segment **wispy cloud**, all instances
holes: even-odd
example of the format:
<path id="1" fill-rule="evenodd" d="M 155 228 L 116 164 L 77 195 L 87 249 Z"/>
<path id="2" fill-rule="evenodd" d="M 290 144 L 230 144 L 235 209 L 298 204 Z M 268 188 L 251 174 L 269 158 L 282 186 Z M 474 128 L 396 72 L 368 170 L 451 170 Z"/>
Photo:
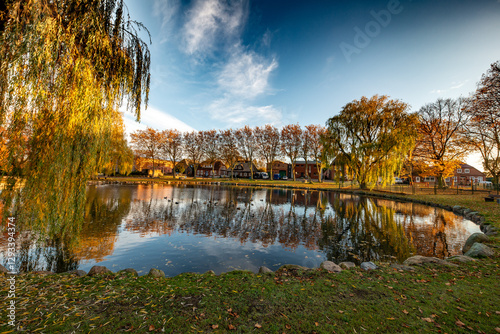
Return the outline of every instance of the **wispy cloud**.
<path id="1" fill-rule="evenodd" d="M 247 104 L 242 101 L 237 101 L 228 97 L 216 100 L 208 108 L 210 114 L 213 119 L 223 122 L 229 127 L 238 127 L 242 125 L 250 125 L 250 126 L 266 124 L 270 124 L 278 126 L 281 125 L 283 116 L 281 110 L 280 110 L 272 105 L 262 106 L 255 106 Z"/>
<path id="2" fill-rule="evenodd" d="M 153 15 L 161 18 L 161 22 L 160 43 L 166 42 L 171 35 L 174 28 L 176 18 L 180 8 L 180 0 L 155 0 L 153 7 Z"/>
<path id="3" fill-rule="evenodd" d="M 465 84 L 467 84 L 469 80 L 466 80 L 458 82 L 453 82 L 451 83 L 449 88 L 443 89 L 436 89 L 431 91 L 430 93 L 432 94 L 436 94 L 440 95 L 448 93 L 448 92 L 462 88 Z"/>
<path id="4" fill-rule="evenodd" d="M 187 19 L 184 25 L 184 51 L 189 55 L 210 53 L 216 45 L 222 41 L 230 43 L 237 39 L 246 21 L 248 6 L 247 1 L 237 1 L 209 0 L 197 0 L 194 5 L 187 13 Z"/>
<path id="5" fill-rule="evenodd" d="M 228 94 L 236 98 L 252 99 L 258 96 L 269 92 L 269 77 L 272 71 L 278 67 L 278 62 L 274 59 L 268 60 L 261 56 L 253 52 L 248 52 L 242 51 L 239 47 L 231 56 L 229 61 L 218 75 L 217 81 L 220 87 Z"/>

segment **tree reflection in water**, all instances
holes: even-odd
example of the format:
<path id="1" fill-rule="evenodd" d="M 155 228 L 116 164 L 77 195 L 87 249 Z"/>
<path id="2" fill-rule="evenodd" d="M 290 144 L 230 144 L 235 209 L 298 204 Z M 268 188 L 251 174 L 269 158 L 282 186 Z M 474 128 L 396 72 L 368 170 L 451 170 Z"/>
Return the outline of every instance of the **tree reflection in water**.
<path id="1" fill-rule="evenodd" d="M 316 191 L 248 188 L 217 186 L 208 187 L 183 185 L 175 186 L 147 185 L 107 186 L 89 187 L 85 223 L 81 231 L 79 242 L 70 250 L 62 240 L 53 240 L 41 247 L 33 247 L 28 236 L 22 244 L 20 268 L 24 270 L 45 269 L 59 272 L 76 269 L 81 262 L 97 262 L 112 258 L 120 233 L 125 232 L 145 238 L 182 234 L 224 239 L 238 240 L 241 245 L 252 243 L 267 248 L 276 244 L 293 253 L 299 248 L 315 252 L 316 256 L 336 262 L 351 261 L 358 263 L 362 261 L 379 260 L 401 261 L 413 254 L 444 257 L 460 253 L 461 247 L 474 228 L 452 213 L 438 209 L 410 203 L 403 203 L 336 193 Z M 140 247 L 149 247 L 143 242 Z"/>

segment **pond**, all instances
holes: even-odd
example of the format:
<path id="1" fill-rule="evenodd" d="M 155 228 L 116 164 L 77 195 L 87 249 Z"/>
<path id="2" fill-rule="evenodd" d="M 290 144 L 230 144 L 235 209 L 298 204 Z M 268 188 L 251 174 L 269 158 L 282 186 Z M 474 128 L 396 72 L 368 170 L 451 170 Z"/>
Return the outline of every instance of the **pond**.
<path id="1" fill-rule="evenodd" d="M 313 268 L 318 267 L 322 261 L 329 260 L 334 262 L 351 261 L 358 264 L 363 261 L 380 260 L 399 262 L 415 254 L 442 258 L 458 254 L 469 235 L 479 231 L 479 227 L 472 222 L 445 210 L 412 203 L 406 203 L 333 192 L 234 187 L 227 186 L 153 185 L 103 185 L 88 187 L 85 222 L 77 246 L 69 248 L 54 241 L 36 245 L 30 242 L 33 238 L 28 231 L 22 233 L 17 264 L 21 270 L 49 270 L 60 272 L 76 269 L 89 270 L 94 264 L 103 265 L 115 272 L 127 268 L 135 268 L 142 276 L 152 268 L 159 268 L 171 277 L 184 272 L 205 272 L 212 269 L 217 274 L 237 269 L 257 272 L 260 266 L 266 266 L 273 270 L 284 264 L 295 264 Z M 5 248 L 0 261 L 5 264 Z"/>

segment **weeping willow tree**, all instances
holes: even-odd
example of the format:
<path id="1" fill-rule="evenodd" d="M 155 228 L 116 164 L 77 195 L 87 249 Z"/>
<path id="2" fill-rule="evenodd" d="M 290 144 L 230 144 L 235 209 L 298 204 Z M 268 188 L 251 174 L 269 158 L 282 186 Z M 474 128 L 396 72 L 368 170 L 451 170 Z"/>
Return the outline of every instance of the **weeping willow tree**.
<path id="1" fill-rule="evenodd" d="M 414 148 L 418 119 L 416 115 L 407 113 L 408 105 L 397 100 L 392 100 L 388 97 L 376 95 L 370 98 L 362 97 L 359 101 L 355 100 L 344 106 L 340 114 L 331 118 L 327 121 L 328 133 L 324 138 L 332 156 L 337 155 L 342 161 L 354 174 L 357 181 L 362 189 L 373 188 L 377 182 L 382 182 L 384 185 L 394 179 L 394 174 L 399 172 L 407 155 Z"/>
<path id="2" fill-rule="evenodd" d="M 9 0 L 0 16 L 0 127 L 3 148 L 0 160 L 0 168 L 7 176 L 1 196 L 5 209 L 3 214 L 15 216 L 20 227 L 59 237 L 78 233 L 82 221 L 86 181 L 109 162 L 113 135 L 123 131 L 120 114 L 117 110 L 123 98 L 128 99 L 128 107 L 140 118 L 141 102 L 147 104 L 150 79 L 149 73 L 150 55 L 146 44 L 139 36 L 142 25 L 131 20 L 121 0 L 33 0 L 29 1 Z"/>

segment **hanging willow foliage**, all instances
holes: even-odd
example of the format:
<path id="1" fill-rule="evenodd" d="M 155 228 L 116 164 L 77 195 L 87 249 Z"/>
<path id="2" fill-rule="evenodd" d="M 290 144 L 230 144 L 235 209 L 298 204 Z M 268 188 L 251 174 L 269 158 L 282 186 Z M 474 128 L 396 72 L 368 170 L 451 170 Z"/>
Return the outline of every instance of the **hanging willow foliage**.
<path id="1" fill-rule="evenodd" d="M 376 95 L 370 98 L 363 97 L 359 100 L 354 100 L 345 106 L 339 115 L 331 118 L 327 121 L 328 133 L 323 139 L 326 147 L 330 152 L 330 157 L 335 158 L 341 165 L 346 166 L 353 172 L 362 189 L 373 188 L 377 182 L 382 182 L 384 185 L 394 179 L 394 174 L 399 172 L 406 157 L 415 145 L 416 130 L 418 123 L 417 115 L 407 113 L 408 105 L 397 100 L 391 100 L 386 96 Z"/>
<path id="2" fill-rule="evenodd" d="M 132 21 L 125 12 L 123 0 L 29 0 L 10 0 L 0 16 L 0 126 L 0 171 L 9 176 L 1 193 L 5 214 L 14 215 L 23 227 L 59 236 L 78 232 L 83 216 L 86 181 L 108 162 L 111 140 L 117 131 L 122 131 L 121 115 L 117 110 L 123 98 L 127 98 L 129 105 L 139 120 L 142 100 L 147 104 L 150 78 L 149 72 L 150 56 L 147 44 L 138 37 L 139 29 L 146 29 L 139 23 Z"/>

